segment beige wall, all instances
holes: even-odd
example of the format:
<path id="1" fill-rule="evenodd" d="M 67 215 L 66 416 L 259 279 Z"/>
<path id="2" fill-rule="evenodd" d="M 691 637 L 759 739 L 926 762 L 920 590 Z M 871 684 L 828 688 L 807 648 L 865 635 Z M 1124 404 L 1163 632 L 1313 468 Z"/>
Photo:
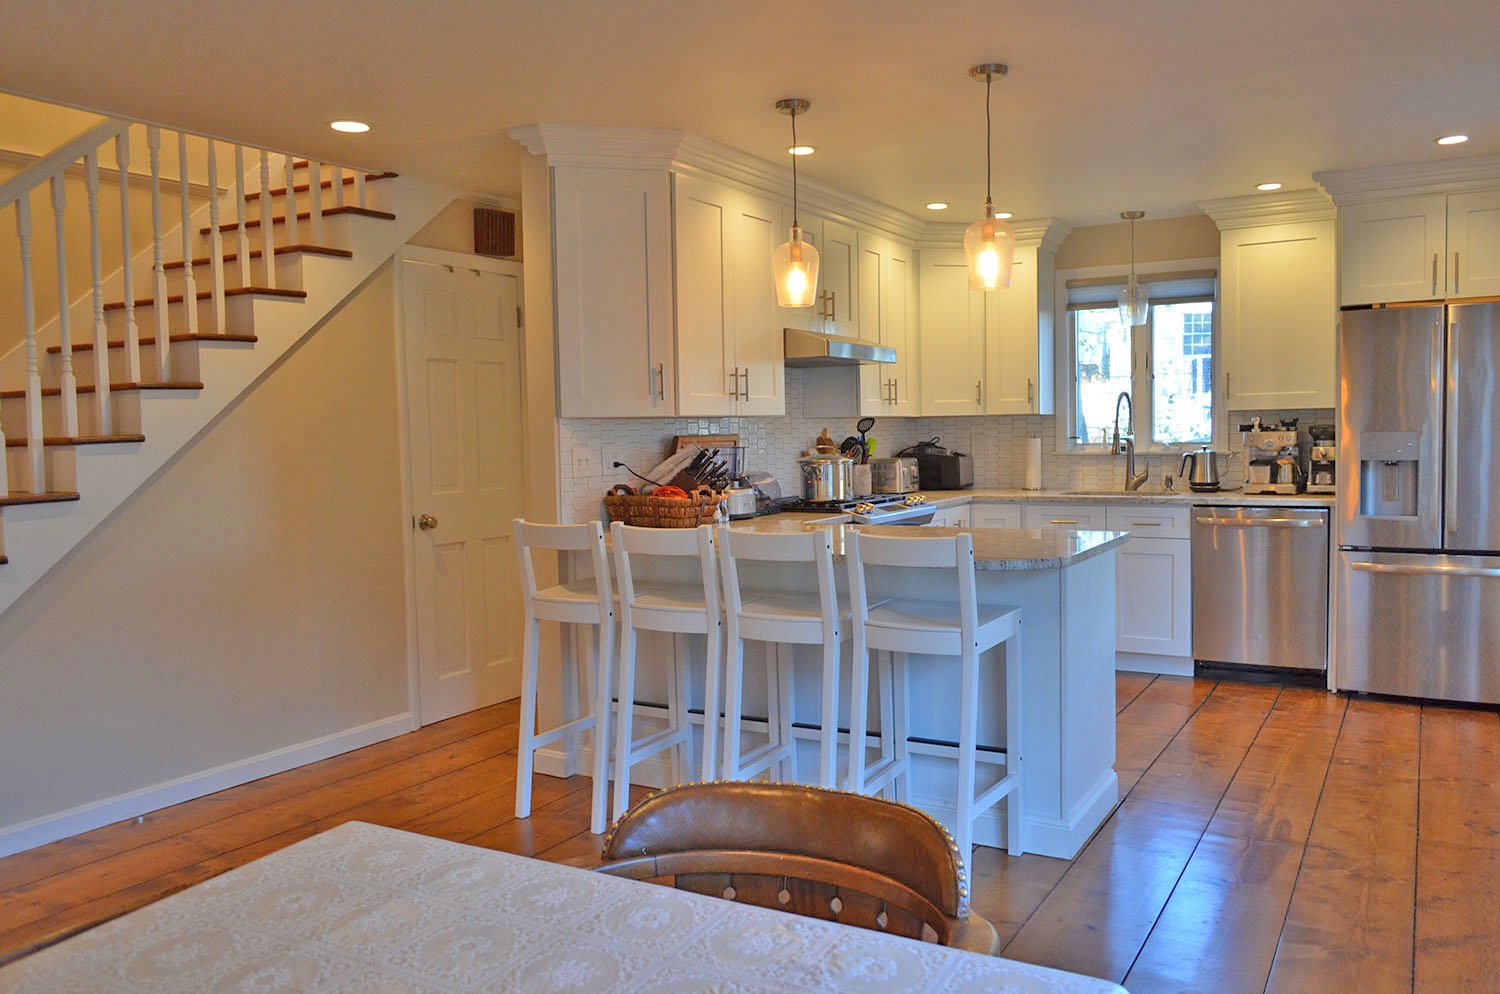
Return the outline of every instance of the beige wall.
<path id="1" fill-rule="evenodd" d="M 1203 214 L 1158 220 L 1144 219 L 1136 223 L 1136 261 L 1140 263 L 1218 257 L 1220 253 L 1220 234 L 1212 219 Z M 1130 231 L 1127 221 L 1114 224 L 1076 229 L 1070 233 L 1057 253 L 1056 266 L 1058 270 L 1129 264 L 1130 258 Z"/>
<path id="2" fill-rule="evenodd" d="M 470 254 L 474 254 L 473 210 L 478 207 L 486 207 L 510 210 L 516 213 L 516 254 L 509 258 L 518 262 L 522 261 L 521 213 L 513 206 L 466 198 L 460 198 L 455 200 L 411 239 L 410 244 Z"/>
<path id="3" fill-rule="evenodd" d="M 388 264 L 358 293 L 0 620 L 0 828 L 408 712 L 406 607 L 392 267 Z"/>

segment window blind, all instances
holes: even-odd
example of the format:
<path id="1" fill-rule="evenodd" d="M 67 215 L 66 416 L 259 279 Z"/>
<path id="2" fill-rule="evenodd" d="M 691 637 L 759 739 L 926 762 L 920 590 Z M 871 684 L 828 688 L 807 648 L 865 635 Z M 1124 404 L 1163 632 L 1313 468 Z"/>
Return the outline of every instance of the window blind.
<path id="1" fill-rule="evenodd" d="M 1137 282 L 1148 286 L 1152 305 L 1214 301 L 1217 275 L 1215 270 L 1137 274 Z M 1099 278 L 1069 280 L 1066 285 L 1068 311 L 1116 307 L 1119 291 L 1127 285 L 1126 277 L 1112 276 Z"/>

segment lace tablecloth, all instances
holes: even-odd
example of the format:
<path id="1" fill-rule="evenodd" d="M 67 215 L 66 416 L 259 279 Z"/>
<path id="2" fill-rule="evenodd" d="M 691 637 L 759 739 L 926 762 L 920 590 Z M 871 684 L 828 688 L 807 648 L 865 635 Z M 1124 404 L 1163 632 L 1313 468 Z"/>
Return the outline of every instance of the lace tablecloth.
<path id="1" fill-rule="evenodd" d="M 943 992 L 955 994 L 1123 994 L 1123 988 L 1097 979 L 923 943 L 361 823 L 349 823 L 241 867 L 0 969 L 0 992 L 169 994 L 318 992 L 322 994 L 455 994 L 465 992 L 700 994 Z"/>

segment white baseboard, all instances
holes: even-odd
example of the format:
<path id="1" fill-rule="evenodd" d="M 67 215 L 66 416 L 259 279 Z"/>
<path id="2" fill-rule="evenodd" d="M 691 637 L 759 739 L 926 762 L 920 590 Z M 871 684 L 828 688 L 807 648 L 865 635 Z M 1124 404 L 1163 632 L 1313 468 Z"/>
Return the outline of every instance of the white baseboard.
<path id="1" fill-rule="evenodd" d="M 1147 673 L 1162 675 L 1194 676 L 1194 659 L 1190 656 L 1181 657 L 1131 652 L 1116 652 L 1116 670 Z"/>
<path id="2" fill-rule="evenodd" d="M 402 713 L 329 735 L 136 790 L 0 829 L 0 858 L 71 836 L 340 754 L 409 732 L 413 727 L 413 715 Z"/>

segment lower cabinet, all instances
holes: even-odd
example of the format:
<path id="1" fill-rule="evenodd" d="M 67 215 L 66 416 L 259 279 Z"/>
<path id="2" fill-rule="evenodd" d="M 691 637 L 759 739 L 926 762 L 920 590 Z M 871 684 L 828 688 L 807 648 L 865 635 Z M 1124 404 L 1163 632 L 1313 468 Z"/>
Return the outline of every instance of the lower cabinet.
<path id="1" fill-rule="evenodd" d="M 970 505 L 961 505 L 936 509 L 930 525 L 945 527 L 967 527 L 971 525 Z M 1005 526 L 987 525 L 984 527 L 1007 527 Z"/>
<path id="2" fill-rule="evenodd" d="M 1023 527 L 1023 505 L 1014 503 L 995 504 L 974 503 L 969 506 L 970 527 L 1001 528 L 1019 529 Z"/>

